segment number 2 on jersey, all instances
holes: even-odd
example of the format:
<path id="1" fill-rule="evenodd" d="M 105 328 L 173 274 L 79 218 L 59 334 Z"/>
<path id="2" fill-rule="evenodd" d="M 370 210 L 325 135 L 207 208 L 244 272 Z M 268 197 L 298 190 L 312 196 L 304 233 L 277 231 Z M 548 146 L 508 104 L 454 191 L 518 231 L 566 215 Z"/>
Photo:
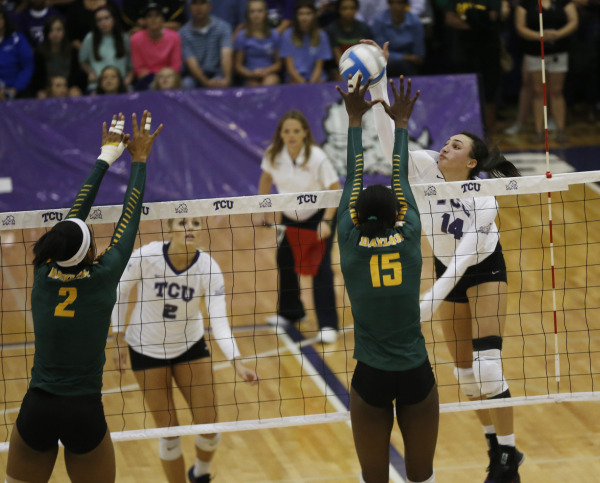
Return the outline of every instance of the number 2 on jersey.
<path id="1" fill-rule="evenodd" d="M 442 215 L 442 222 L 441 231 L 444 233 L 448 233 L 453 234 L 455 239 L 458 240 L 463 237 L 463 229 L 464 221 L 460 218 L 456 218 L 453 222 L 449 224 L 450 216 L 447 212 Z"/>
<path id="2" fill-rule="evenodd" d="M 372 286 L 376 288 L 383 286 L 396 286 L 402 284 L 402 266 L 400 260 L 400 255 L 397 253 L 388 253 L 386 254 L 373 254 L 370 260 L 370 267 Z M 381 275 L 380 270 L 380 265 L 382 270 L 392 270 L 392 274 L 385 274 Z"/>
<path id="3" fill-rule="evenodd" d="M 73 318 L 75 315 L 75 311 L 66 308 L 70 305 L 76 300 L 77 296 L 77 291 L 76 287 L 61 287 L 59 290 L 59 296 L 66 296 L 67 298 L 62 302 L 57 305 L 54 312 L 54 316 L 59 317 L 64 317 Z"/>

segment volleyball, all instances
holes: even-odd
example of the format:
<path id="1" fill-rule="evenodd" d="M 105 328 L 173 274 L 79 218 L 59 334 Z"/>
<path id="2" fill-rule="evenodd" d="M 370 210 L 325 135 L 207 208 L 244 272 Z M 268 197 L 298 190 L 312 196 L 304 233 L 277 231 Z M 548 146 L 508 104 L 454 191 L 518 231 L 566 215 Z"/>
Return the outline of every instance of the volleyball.
<path id="1" fill-rule="evenodd" d="M 365 85 L 369 77 L 373 77 L 370 87 L 377 85 L 384 77 L 386 70 L 386 61 L 384 55 L 377 47 L 367 44 L 359 43 L 347 49 L 340 58 L 339 69 L 342 78 L 348 82 L 350 91 L 355 87 L 358 73 L 362 75 L 361 85 Z M 350 75 L 352 75 L 352 79 L 348 80 Z"/>

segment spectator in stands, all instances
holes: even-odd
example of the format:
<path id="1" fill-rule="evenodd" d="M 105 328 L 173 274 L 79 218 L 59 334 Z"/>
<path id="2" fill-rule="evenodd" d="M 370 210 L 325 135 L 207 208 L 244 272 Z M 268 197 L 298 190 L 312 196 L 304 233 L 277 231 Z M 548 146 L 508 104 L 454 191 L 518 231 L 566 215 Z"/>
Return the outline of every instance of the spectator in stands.
<path id="1" fill-rule="evenodd" d="M 151 86 L 151 90 L 161 90 L 182 89 L 182 80 L 180 74 L 169 67 L 165 67 L 158 72 L 155 76 Z"/>
<path id="2" fill-rule="evenodd" d="M 161 11 L 164 19 L 164 27 L 173 30 L 178 31 L 187 20 L 185 0 L 123 0 L 122 5 L 122 20 L 125 28 L 131 35 L 143 29 L 147 28 L 146 18 L 146 14 L 149 4 L 156 4 Z"/>
<path id="3" fill-rule="evenodd" d="M 425 35 L 423 26 L 419 17 L 408 10 L 408 0 L 388 0 L 389 9 L 375 16 L 372 26 L 375 41 L 381 45 L 389 41 L 389 57 L 387 67 L 387 76 L 396 77 L 401 75 L 410 76 L 418 75 L 425 58 Z"/>
<path id="4" fill-rule="evenodd" d="M 232 31 L 235 32 L 245 20 L 246 16 L 247 4 L 247 0 L 218 0 L 212 4 L 211 14 L 225 21 L 230 25 Z"/>
<path id="5" fill-rule="evenodd" d="M 310 83 L 321 82 L 326 79 L 324 68 L 324 62 L 332 58 L 328 37 L 323 31 L 317 27 L 316 8 L 313 0 L 298 0 L 292 28 L 285 31 L 282 37 L 280 55 L 284 59 L 286 70 L 286 80 L 291 83 Z"/>
<path id="6" fill-rule="evenodd" d="M 568 65 L 569 38 L 576 31 L 578 24 L 578 17 L 575 4 L 569 0 L 541 0 L 544 28 L 544 47 L 546 74 L 546 86 L 550 111 L 556 123 L 556 140 L 562 143 L 568 139 L 565 133 L 566 111 L 566 105 L 563 91 Z M 533 141 L 537 143 L 543 142 L 545 138 L 543 130 L 543 111 L 542 72 L 540 59 L 541 49 L 539 38 L 539 6 L 537 0 L 521 0 L 520 5 L 516 8 L 515 17 L 515 24 L 518 34 L 523 40 L 525 75 L 530 77 L 523 82 L 530 82 L 533 88 L 533 106 L 534 120 L 536 132 Z"/>
<path id="7" fill-rule="evenodd" d="M 145 29 L 137 32 L 131 36 L 131 54 L 134 71 L 138 79 L 135 87 L 139 90 L 146 90 L 152 82 L 155 73 L 165 67 L 170 67 L 177 72 L 181 71 L 182 62 L 181 39 L 178 32 L 164 27 L 165 23 L 161 7 L 155 3 L 149 3 L 146 8 L 145 19 L 147 25 Z"/>
<path id="8" fill-rule="evenodd" d="M 495 111 L 501 75 L 500 57 L 501 53 L 501 40 L 500 35 L 501 23 L 504 19 L 501 1 L 489 2 L 465 3 L 461 0 L 448 0 L 445 21 L 450 30 L 452 45 L 449 55 L 450 59 L 450 69 L 456 73 L 476 73 L 479 79 L 480 87 L 481 103 L 484 108 L 484 117 L 486 132 L 488 136 L 492 135 L 495 121 Z"/>
<path id="9" fill-rule="evenodd" d="M 91 32 L 87 34 L 82 44 L 79 54 L 79 61 L 88 78 L 88 90 L 92 91 L 96 89 L 98 76 L 103 69 L 108 66 L 113 66 L 118 69 L 126 87 L 132 84 L 134 77 L 131 60 L 129 36 L 123 33 L 121 25 L 111 7 L 106 5 L 96 10 L 95 15 L 95 22 Z"/>
<path id="10" fill-rule="evenodd" d="M 15 19 L 17 30 L 24 33 L 29 43 L 33 50 L 44 40 L 44 24 L 49 17 L 57 16 L 61 14 L 56 10 L 47 6 L 47 0 L 26 0 L 27 8 L 18 14 Z"/>
<path id="11" fill-rule="evenodd" d="M 294 15 L 296 0 L 267 0 L 268 14 L 269 21 L 272 27 L 276 28 L 279 33 L 281 34 L 291 26 Z"/>
<path id="12" fill-rule="evenodd" d="M 68 39 L 66 33 L 66 24 L 64 18 L 57 16 L 46 18 L 42 43 L 36 49 L 34 54 L 35 66 L 34 75 L 29 89 L 39 97 L 45 97 L 47 93 L 47 86 L 50 78 L 66 78 L 70 96 L 80 96 L 86 85 L 85 73 L 80 68 L 77 50 Z"/>
<path id="13" fill-rule="evenodd" d="M 327 32 L 332 50 L 334 65 L 328 70 L 330 78 L 338 80 L 340 79 L 338 68 L 340 57 L 346 49 L 358 43 L 362 39 L 373 39 L 373 35 L 370 28 L 367 24 L 356 19 L 359 6 L 359 0 L 337 0 L 336 7 L 337 20 L 327 28 Z"/>
<path id="14" fill-rule="evenodd" d="M 68 7 L 66 16 L 67 26 L 67 35 L 75 47 L 79 50 L 82 42 L 85 37 L 91 30 L 95 21 L 94 14 L 97 9 L 109 3 L 115 4 L 106 0 L 74 0 Z"/>
<path id="15" fill-rule="evenodd" d="M 389 9 L 388 0 L 361 0 L 359 11 L 356 17 L 371 26 L 376 16 Z M 410 12 L 421 18 L 427 16 L 431 17 L 433 8 L 430 0 L 409 0 Z"/>
<path id="16" fill-rule="evenodd" d="M 38 92 L 37 97 L 40 98 L 52 98 L 71 97 L 75 97 L 81 94 L 80 90 L 77 94 L 76 91 L 69 89 L 67 77 L 60 76 L 54 76 L 49 78 L 45 89 Z"/>
<path id="17" fill-rule="evenodd" d="M 106 66 L 101 72 L 98 81 L 98 85 L 95 93 L 99 95 L 110 94 L 118 94 L 127 92 L 127 89 L 119 71 L 116 67 L 110 66 Z"/>
<path id="18" fill-rule="evenodd" d="M 210 14 L 213 0 L 191 0 L 191 19 L 181 30 L 182 48 L 186 71 L 183 81 L 184 88 L 204 87 L 213 88 L 222 88 L 231 85 L 233 62 L 233 56 L 231 36 L 231 29 L 228 23 Z"/>
<path id="19" fill-rule="evenodd" d="M 32 77 L 34 69 L 34 63 L 32 50 L 27 41 L 25 35 L 16 31 L 13 23 L 4 7 L 0 4 L 0 100 L 5 100 L 14 98 L 23 93 L 27 87 Z"/>
<path id="20" fill-rule="evenodd" d="M 280 83 L 279 75 L 282 64 L 279 56 L 280 36 L 276 29 L 271 29 L 268 19 L 265 0 L 248 0 L 245 27 L 235 36 L 234 51 L 234 62 L 236 73 L 244 79 L 244 84 L 248 86 L 273 85 Z"/>

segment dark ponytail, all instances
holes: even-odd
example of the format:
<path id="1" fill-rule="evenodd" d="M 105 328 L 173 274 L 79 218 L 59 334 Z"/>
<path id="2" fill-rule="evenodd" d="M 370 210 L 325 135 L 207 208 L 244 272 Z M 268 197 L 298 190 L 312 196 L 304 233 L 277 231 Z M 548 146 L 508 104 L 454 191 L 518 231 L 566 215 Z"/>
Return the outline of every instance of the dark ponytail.
<path id="1" fill-rule="evenodd" d="M 480 138 L 474 134 L 469 132 L 460 133 L 470 138 L 472 142 L 470 157 L 476 160 L 477 164 L 470 172 L 471 177 L 477 176 L 482 171 L 489 173 L 490 176 L 495 178 L 506 177 L 514 177 L 521 176 L 521 174 L 514 164 L 507 160 L 496 145 L 490 151 L 485 142 Z"/>
<path id="2" fill-rule="evenodd" d="M 368 187 L 361 191 L 357 199 L 355 207 L 357 212 L 358 220 L 358 229 L 362 235 L 371 238 L 384 235 L 387 230 L 394 227 L 398 212 L 398 201 L 391 189 L 380 184 L 376 184 Z"/>
<path id="3" fill-rule="evenodd" d="M 33 250 L 35 256 L 33 262 L 34 267 L 38 268 L 44 264 L 48 259 L 57 260 L 67 259 L 66 255 L 69 247 L 69 241 L 67 236 L 63 233 L 57 230 L 52 229 L 43 235 L 35 244 Z"/>

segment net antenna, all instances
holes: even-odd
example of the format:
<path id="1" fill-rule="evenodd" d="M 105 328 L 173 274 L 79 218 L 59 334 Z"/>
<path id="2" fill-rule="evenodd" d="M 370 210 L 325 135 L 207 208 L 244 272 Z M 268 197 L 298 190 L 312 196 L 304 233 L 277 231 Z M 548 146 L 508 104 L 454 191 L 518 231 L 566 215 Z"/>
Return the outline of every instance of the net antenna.
<path id="1" fill-rule="evenodd" d="M 551 268 L 552 284 L 552 295 L 554 328 L 554 334 L 555 352 L 554 356 L 555 362 L 555 379 L 557 386 L 557 392 L 560 392 L 560 357 L 558 343 L 558 333 L 557 314 L 556 293 L 554 251 L 552 205 L 551 191 L 547 193 L 548 218 L 549 228 L 549 241 Z M 545 71 L 544 38 L 542 0 L 538 0 L 539 26 L 541 53 L 542 87 L 543 85 L 543 113 L 544 125 L 545 147 L 546 169 L 546 176 L 548 179 L 552 178 L 550 167 L 548 132 L 547 93 Z"/>

